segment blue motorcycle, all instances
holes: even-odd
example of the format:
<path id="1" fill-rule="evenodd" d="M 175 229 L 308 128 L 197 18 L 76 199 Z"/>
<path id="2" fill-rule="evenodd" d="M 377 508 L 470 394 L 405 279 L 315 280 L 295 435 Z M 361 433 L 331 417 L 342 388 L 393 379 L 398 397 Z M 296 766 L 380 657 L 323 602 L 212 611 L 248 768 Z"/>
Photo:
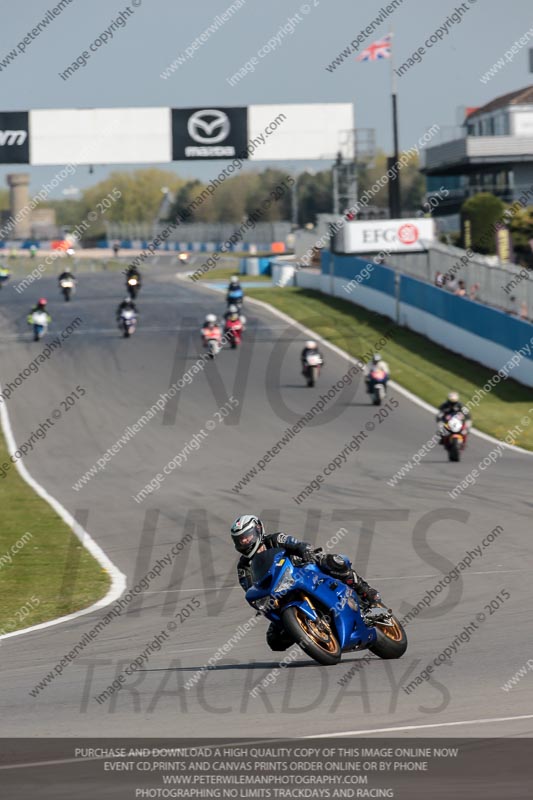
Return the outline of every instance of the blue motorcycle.
<path id="1" fill-rule="evenodd" d="M 235 288 L 230 287 L 227 292 L 226 301 L 228 306 L 235 305 L 238 309 L 240 311 L 243 305 L 244 293 L 241 287 Z"/>
<path id="2" fill-rule="evenodd" d="M 404 629 L 390 610 L 380 605 L 363 610 L 356 592 L 348 586 L 320 570 L 316 563 L 308 563 L 280 548 L 270 548 L 255 555 L 251 564 L 253 585 L 246 592 L 246 601 L 260 613 L 283 628 L 285 635 L 321 665 L 336 665 L 340 660 L 343 652 L 367 650 L 384 659 L 400 658 L 407 650 L 407 639 Z"/>

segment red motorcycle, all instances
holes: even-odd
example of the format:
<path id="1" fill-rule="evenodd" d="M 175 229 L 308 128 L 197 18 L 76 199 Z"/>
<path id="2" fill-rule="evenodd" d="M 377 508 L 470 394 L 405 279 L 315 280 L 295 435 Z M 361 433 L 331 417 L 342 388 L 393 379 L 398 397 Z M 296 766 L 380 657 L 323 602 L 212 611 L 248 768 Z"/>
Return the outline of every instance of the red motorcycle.
<path id="1" fill-rule="evenodd" d="M 468 435 L 468 428 L 467 421 L 461 412 L 446 415 L 441 422 L 439 431 L 441 435 L 441 442 L 447 450 L 449 461 L 454 462 L 459 462 L 461 452 L 465 449 Z"/>
<path id="2" fill-rule="evenodd" d="M 232 349 L 236 349 L 241 344 L 242 338 L 242 334 L 244 330 L 244 325 L 241 317 L 236 319 L 227 319 L 225 323 L 225 330 L 224 328 L 225 337 L 230 344 Z"/>

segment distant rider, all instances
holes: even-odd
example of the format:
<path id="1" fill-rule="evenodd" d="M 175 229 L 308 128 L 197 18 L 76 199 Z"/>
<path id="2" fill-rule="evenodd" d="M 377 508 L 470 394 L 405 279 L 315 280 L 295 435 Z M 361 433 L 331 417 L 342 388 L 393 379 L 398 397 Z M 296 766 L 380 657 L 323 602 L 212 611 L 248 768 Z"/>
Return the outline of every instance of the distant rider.
<path id="1" fill-rule="evenodd" d="M 224 330 L 225 334 L 235 332 L 242 334 L 244 328 L 243 319 L 240 315 L 236 305 L 230 305 L 225 315 L 225 323 Z"/>
<path id="2" fill-rule="evenodd" d="M 210 339 L 214 339 L 219 342 L 222 340 L 222 332 L 220 327 L 214 314 L 207 314 L 201 331 L 204 347 Z"/>
<path id="3" fill-rule="evenodd" d="M 305 345 L 301 353 L 302 372 L 305 374 L 307 365 L 307 356 L 311 354 L 318 355 L 321 359 L 323 366 L 324 360 L 322 353 L 320 351 L 316 342 L 312 340 L 305 341 Z"/>
<path id="4" fill-rule="evenodd" d="M 355 589 L 365 608 L 381 601 L 380 593 L 368 585 L 366 581 L 353 570 L 351 562 L 347 556 L 334 554 L 315 553 L 311 544 L 299 540 L 282 532 L 266 534 L 262 521 L 256 515 L 242 515 L 235 520 L 231 528 L 232 540 L 236 549 L 241 555 L 237 565 L 238 581 L 245 592 L 252 584 L 251 562 L 254 556 L 266 549 L 282 547 L 290 554 L 298 555 L 305 563 L 314 562 L 323 572 Z M 272 650 L 285 650 L 293 641 L 288 640 L 282 627 L 278 624 L 271 622 L 266 635 L 267 643 Z"/>
<path id="5" fill-rule="evenodd" d="M 375 380 L 371 377 L 371 373 L 376 370 L 381 370 L 386 373 L 383 382 L 386 388 L 390 375 L 390 371 L 388 363 L 384 361 L 379 353 L 375 353 L 373 356 L 372 361 L 365 366 L 364 371 L 366 385 L 368 394 L 371 394 L 373 391 Z"/>
<path id="6" fill-rule="evenodd" d="M 1 287 L 3 282 L 7 281 L 10 277 L 11 273 L 10 269 L 4 266 L 0 265 L 0 289 Z"/>
<path id="7" fill-rule="evenodd" d="M 142 282 L 142 278 L 140 273 L 137 267 L 133 266 L 129 266 L 126 272 L 126 284 L 130 278 L 136 278 L 140 289 L 140 287 Z"/>
<path id="8" fill-rule="evenodd" d="M 46 320 L 48 325 L 51 321 L 52 317 L 48 314 L 47 307 L 47 298 L 40 298 L 36 306 L 32 308 L 28 315 L 27 320 L 28 324 L 34 324 L 34 321 L 32 317 L 35 312 L 44 312 L 46 315 Z"/>
<path id="9" fill-rule="evenodd" d="M 446 401 L 439 406 L 438 413 L 436 417 L 437 423 L 441 424 L 448 418 L 457 414 L 462 413 L 465 419 L 467 432 L 469 431 L 472 425 L 471 415 L 467 407 L 462 405 L 460 401 L 460 397 L 457 391 L 451 391 L 448 395 Z"/>
<path id="10" fill-rule="evenodd" d="M 235 303 L 241 305 L 243 301 L 244 295 L 238 276 L 232 276 L 227 290 L 226 301 L 229 304 Z"/>
<path id="11" fill-rule="evenodd" d="M 70 270 L 68 266 L 59 276 L 58 279 L 59 284 L 61 284 L 61 281 L 66 280 L 72 280 L 75 284 L 75 278 L 71 271 Z"/>
<path id="12" fill-rule="evenodd" d="M 137 316 L 138 310 L 133 300 L 128 296 L 121 302 L 117 308 L 116 317 L 117 315 L 117 321 L 120 321 L 123 310 L 128 310 L 133 311 Z"/>

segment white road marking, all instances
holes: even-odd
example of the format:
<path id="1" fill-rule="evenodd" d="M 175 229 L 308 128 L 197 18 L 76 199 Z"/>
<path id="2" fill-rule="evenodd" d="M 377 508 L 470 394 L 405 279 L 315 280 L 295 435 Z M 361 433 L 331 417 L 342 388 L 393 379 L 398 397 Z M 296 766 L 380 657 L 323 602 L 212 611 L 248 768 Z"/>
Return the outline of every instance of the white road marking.
<path id="1" fill-rule="evenodd" d="M 492 718 L 420 725 L 401 726 L 324 734 L 307 735 L 300 738 L 306 739 L 329 738 L 338 738 L 347 736 L 366 735 L 375 733 L 390 732 L 460 726 L 472 724 L 484 724 L 497 722 L 516 721 L 533 719 L 533 714 L 510 717 Z M 79 758 L 74 758 L 16 764 L 0 765 L 0 770 L 21 769 L 75 763 L 79 764 L 88 761 L 104 760 L 104 756 L 98 757 L 84 758 L 82 762 Z M 253 741 L 255 743 L 292 741 L 289 737 L 282 738 L 277 737 L 269 739 Z M 242 742 L 229 743 L 225 742 L 226 746 L 233 744 L 242 744 Z M 218 746 L 214 743 L 211 747 Z M 223 737 L 213 737 L 217 739 Z"/>
<path id="2" fill-rule="evenodd" d="M 145 595 L 160 594 L 201 591 L 233 591 L 240 588 L 240 584 L 230 587 L 198 587 L 174 589 L 146 591 L 140 594 Z M 381 581 L 394 580 L 413 580 L 431 578 L 442 578 L 446 573 L 440 574 L 405 575 L 393 576 L 370 576 L 371 580 Z M 476 571 L 469 571 L 467 575 L 485 575 L 505 573 L 530 573 L 531 569 L 496 569 L 498 570 Z"/>
<path id="3" fill-rule="evenodd" d="M 428 724 L 401 726 L 340 732 L 325 734 L 308 735 L 302 738 L 331 738 L 360 735 L 366 735 L 376 733 L 385 733 L 403 731 L 430 729 L 444 727 L 452 727 L 468 725 L 477 725 L 510 721 L 533 720 L 533 714 L 525 715 L 495 718 L 490 718 Z"/>
<path id="4" fill-rule="evenodd" d="M 32 477 L 24 465 L 21 458 L 14 461 L 16 468 L 24 481 L 42 498 L 43 498 L 70 528 L 84 546 L 109 575 L 111 579 L 111 586 L 104 597 L 86 608 L 58 618 L 6 634 L 0 635 L 0 641 L 50 627 L 58 624 L 76 619 L 82 616 L 104 608 L 118 599 L 126 588 L 126 577 L 110 559 L 103 550 L 92 538 L 89 534 L 74 518 L 66 508 L 62 505 L 40 484 Z M 17 450 L 16 444 L 6 404 L 1 401 L 0 406 L 0 420 L 6 441 L 9 454 L 13 455 Z"/>

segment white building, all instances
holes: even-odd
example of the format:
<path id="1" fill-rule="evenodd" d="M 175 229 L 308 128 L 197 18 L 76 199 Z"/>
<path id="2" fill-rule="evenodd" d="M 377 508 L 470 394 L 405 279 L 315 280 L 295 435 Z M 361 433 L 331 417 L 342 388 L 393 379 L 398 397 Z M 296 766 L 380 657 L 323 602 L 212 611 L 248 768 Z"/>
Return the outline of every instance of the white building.
<path id="1" fill-rule="evenodd" d="M 435 209 L 435 216 L 457 213 L 466 198 L 483 191 L 491 192 L 507 202 L 515 201 L 524 190 L 533 185 L 533 85 L 499 97 L 481 107 L 468 109 L 463 124 L 451 139 L 425 148 L 422 171 L 427 177 L 428 197 L 436 196 L 441 185 L 448 189 L 449 194 Z"/>

